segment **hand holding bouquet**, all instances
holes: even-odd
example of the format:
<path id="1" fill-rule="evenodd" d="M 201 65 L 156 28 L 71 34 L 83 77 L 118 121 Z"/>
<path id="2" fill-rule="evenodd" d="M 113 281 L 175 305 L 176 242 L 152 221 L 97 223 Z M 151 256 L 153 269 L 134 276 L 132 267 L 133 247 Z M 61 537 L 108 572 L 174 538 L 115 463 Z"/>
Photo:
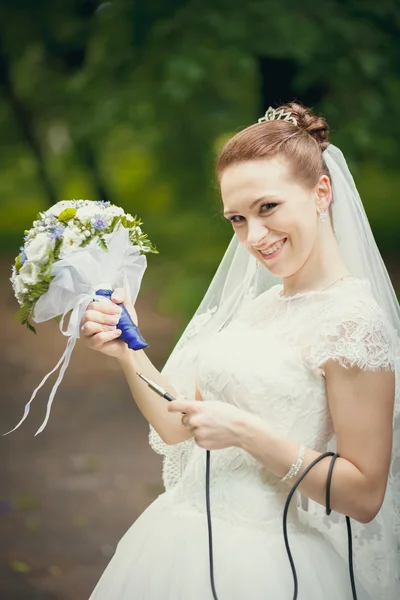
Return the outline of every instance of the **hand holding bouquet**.
<path id="1" fill-rule="evenodd" d="M 109 298 L 114 287 L 124 287 L 131 299 L 135 302 L 146 266 L 146 253 L 158 253 L 140 227 L 141 221 L 108 202 L 84 200 L 61 201 L 48 210 L 39 214 L 31 229 L 25 232 L 25 242 L 13 266 L 11 281 L 20 309 L 18 315 L 23 324 L 35 332 L 32 322 L 38 323 L 54 318 L 60 318 L 60 331 L 69 338 L 66 350 L 57 365 L 43 380 L 33 393 L 25 408 L 24 416 L 12 432 L 24 421 L 29 412 L 31 403 L 37 392 L 51 374 L 61 366 L 59 375 L 48 400 L 46 418 L 36 434 L 40 433 L 46 426 L 56 391 L 68 366 L 71 354 L 79 334 L 82 315 L 91 301 L 103 297 Z M 120 339 L 128 344 L 129 349 L 137 350 L 148 346 L 123 306 L 118 328 L 122 331 Z M 64 331 L 64 319 L 70 313 L 68 325 Z"/>

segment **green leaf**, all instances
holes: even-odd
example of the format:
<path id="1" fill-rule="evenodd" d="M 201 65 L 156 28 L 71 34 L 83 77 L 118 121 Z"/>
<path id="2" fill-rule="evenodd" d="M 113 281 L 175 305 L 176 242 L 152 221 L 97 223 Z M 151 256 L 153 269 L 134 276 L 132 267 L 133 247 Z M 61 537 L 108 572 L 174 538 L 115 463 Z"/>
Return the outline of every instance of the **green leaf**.
<path id="1" fill-rule="evenodd" d="M 21 255 L 18 255 L 15 260 L 15 267 L 18 274 L 22 266 L 21 259 Z"/>
<path id="2" fill-rule="evenodd" d="M 58 221 L 65 223 L 74 218 L 77 212 L 75 208 L 68 208 L 63 211 L 59 214 Z"/>
<path id="3" fill-rule="evenodd" d="M 36 334 L 36 331 L 34 327 L 31 322 L 33 315 L 33 311 L 34 303 L 28 303 L 23 305 L 16 314 L 15 317 L 20 320 L 22 325 L 26 325 L 29 330 Z"/>
<path id="4" fill-rule="evenodd" d="M 25 323 L 28 329 L 29 330 L 35 334 L 37 334 L 35 327 L 28 321 L 25 321 Z"/>
<path id="5" fill-rule="evenodd" d="M 81 242 L 80 247 L 83 248 L 87 246 L 92 241 L 93 237 L 91 236 L 92 237 L 88 237 L 83 240 L 83 242 Z"/>
<path id="6" fill-rule="evenodd" d="M 51 277 L 48 278 L 50 279 L 43 281 L 43 280 L 38 282 L 30 288 L 30 290 L 29 294 L 32 299 L 35 300 L 39 298 L 48 291 L 51 279 Z"/>
<path id="7" fill-rule="evenodd" d="M 106 243 L 102 237 L 98 237 L 98 241 L 97 239 L 98 244 L 104 251 L 108 252 L 108 248 L 106 244 Z"/>
<path id="8" fill-rule="evenodd" d="M 54 261 L 58 259 L 60 250 L 62 243 L 62 237 L 61 239 L 57 239 L 55 243 L 53 254 L 54 255 L 53 258 Z"/>

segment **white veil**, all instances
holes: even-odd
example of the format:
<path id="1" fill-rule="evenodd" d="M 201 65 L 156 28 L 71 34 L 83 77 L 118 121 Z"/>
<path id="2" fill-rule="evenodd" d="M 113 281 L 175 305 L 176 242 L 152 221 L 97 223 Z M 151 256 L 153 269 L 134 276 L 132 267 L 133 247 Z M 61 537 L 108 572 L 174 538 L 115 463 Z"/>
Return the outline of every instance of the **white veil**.
<path id="1" fill-rule="evenodd" d="M 323 157 L 330 174 L 333 193 L 332 214 L 335 232 L 342 257 L 351 274 L 369 280 L 374 297 L 385 313 L 392 328 L 396 369 L 396 397 L 392 464 L 384 503 L 377 517 L 367 525 L 353 522 L 353 543 L 356 575 L 364 581 L 374 599 L 397 600 L 400 596 L 400 429 L 399 415 L 400 393 L 400 310 L 394 289 L 372 233 L 362 202 L 342 152 L 331 143 L 323 153 Z M 163 373 L 180 393 L 190 399 L 195 397 L 196 356 L 202 340 L 223 328 L 246 302 L 282 281 L 272 276 L 265 268 L 256 268 L 256 261 L 234 236 L 203 299 L 165 365 Z M 324 507 L 298 496 L 298 508 L 304 519 L 319 529 L 330 539 L 347 561 L 346 530 L 344 520 L 324 517 Z M 165 445 L 150 425 L 150 444 L 155 451 L 163 455 L 163 479 L 166 489 L 173 487 L 179 479 L 186 463 L 186 458 L 194 439 L 172 446 Z M 334 439 L 329 449 L 336 447 Z"/>

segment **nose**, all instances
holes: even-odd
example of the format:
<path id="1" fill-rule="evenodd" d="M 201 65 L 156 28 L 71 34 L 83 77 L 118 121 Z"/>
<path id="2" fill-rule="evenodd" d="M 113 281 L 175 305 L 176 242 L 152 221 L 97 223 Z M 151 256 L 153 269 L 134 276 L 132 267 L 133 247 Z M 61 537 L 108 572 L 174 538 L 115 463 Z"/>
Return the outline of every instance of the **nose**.
<path id="1" fill-rule="evenodd" d="M 269 229 L 257 219 L 249 221 L 248 220 L 247 241 L 248 246 L 256 246 L 261 245 L 262 240 L 268 235 Z"/>

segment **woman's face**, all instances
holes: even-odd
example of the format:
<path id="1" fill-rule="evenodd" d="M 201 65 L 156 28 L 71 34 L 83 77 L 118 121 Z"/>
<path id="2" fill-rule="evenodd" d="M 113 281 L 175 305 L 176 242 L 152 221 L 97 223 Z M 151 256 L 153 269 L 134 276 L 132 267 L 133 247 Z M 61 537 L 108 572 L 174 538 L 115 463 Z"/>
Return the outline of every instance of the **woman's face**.
<path id="1" fill-rule="evenodd" d="M 276 276 L 281 278 L 290 277 L 302 268 L 312 254 L 318 250 L 319 228 L 319 204 L 325 210 L 330 203 L 330 187 L 328 177 L 324 176 L 314 189 L 309 189 L 293 180 L 289 167 L 282 157 L 277 156 L 269 159 L 261 159 L 233 164 L 223 171 L 220 182 L 225 217 L 230 220 L 240 243 L 244 245 L 252 255 Z"/>

